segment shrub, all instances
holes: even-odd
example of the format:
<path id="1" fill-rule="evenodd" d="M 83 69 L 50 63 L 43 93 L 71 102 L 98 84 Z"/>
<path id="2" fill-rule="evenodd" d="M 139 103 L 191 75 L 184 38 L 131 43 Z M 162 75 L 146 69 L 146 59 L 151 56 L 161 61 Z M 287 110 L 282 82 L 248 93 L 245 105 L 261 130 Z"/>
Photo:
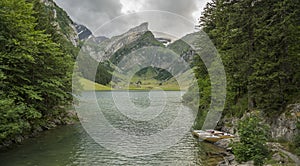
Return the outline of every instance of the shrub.
<path id="1" fill-rule="evenodd" d="M 233 151 L 235 155 L 238 162 L 244 162 L 253 160 L 255 165 L 263 165 L 264 161 L 268 156 L 269 153 L 267 148 L 265 144 L 266 144 L 267 139 L 268 127 L 264 124 L 262 123 L 260 118 L 256 116 L 253 115 L 239 122 L 238 127 L 238 131 L 240 138 L 240 142 L 234 144 L 233 147 Z"/>

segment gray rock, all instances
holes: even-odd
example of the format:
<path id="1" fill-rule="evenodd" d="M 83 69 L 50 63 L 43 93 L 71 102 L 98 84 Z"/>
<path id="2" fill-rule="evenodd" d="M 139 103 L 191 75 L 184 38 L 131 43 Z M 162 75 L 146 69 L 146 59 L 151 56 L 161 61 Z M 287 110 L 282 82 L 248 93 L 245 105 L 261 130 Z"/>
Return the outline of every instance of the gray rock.
<path id="1" fill-rule="evenodd" d="M 279 153 L 275 153 L 272 157 L 272 161 L 273 160 L 280 164 L 286 163 L 290 162 L 288 160 L 288 157 Z"/>
<path id="2" fill-rule="evenodd" d="M 292 104 L 287 107 L 288 111 L 285 112 L 280 115 L 279 118 L 275 119 L 271 122 L 271 134 L 272 138 L 283 139 L 287 140 L 288 141 L 292 141 L 295 135 L 299 132 L 296 125 L 298 121 L 298 116 L 300 116 L 300 104 Z"/>
<path id="3" fill-rule="evenodd" d="M 232 141 L 232 139 L 222 139 L 218 141 L 214 144 L 222 148 L 227 149 Z"/>
<path id="4" fill-rule="evenodd" d="M 249 162 L 245 162 L 241 164 L 236 165 L 238 166 L 253 166 L 254 165 L 254 161 L 247 161 Z"/>

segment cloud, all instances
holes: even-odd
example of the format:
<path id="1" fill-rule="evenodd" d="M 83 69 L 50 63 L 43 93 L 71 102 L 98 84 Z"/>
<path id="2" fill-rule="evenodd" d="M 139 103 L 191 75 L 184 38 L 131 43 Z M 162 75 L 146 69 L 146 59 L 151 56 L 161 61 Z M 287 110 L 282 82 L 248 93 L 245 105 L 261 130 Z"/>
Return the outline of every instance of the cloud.
<path id="1" fill-rule="evenodd" d="M 75 22 L 88 26 L 93 32 L 96 29 L 104 23 L 122 14 L 121 11 L 122 7 L 121 3 L 117 0 L 64 0 L 54 0 L 57 4 L 65 10 Z"/>
<path id="2" fill-rule="evenodd" d="M 144 4 L 142 9 L 145 10 L 159 10 L 166 11 L 178 14 L 183 16 L 187 18 L 192 20 L 192 13 L 197 10 L 199 10 L 197 7 L 196 1 L 194 0 L 146 0 Z"/>
<path id="3" fill-rule="evenodd" d="M 119 16 L 136 12 L 140 12 L 149 10 L 166 11 L 174 13 L 180 15 L 184 17 L 192 22 L 196 23 L 196 18 L 200 17 L 201 11 L 205 4 L 210 0 L 83 0 L 54 0 L 57 4 L 65 10 L 75 22 L 82 24 L 86 26 L 92 31 L 98 35 L 96 32 L 99 27 L 104 24 Z M 119 29 L 123 31 L 139 24 L 148 20 L 141 20 L 146 17 L 139 17 L 139 15 L 132 15 L 132 17 L 127 16 L 122 21 L 123 23 L 128 22 L 122 25 L 125 26 Z M 154 18 L 156 19 L 151 19 L 150 26 L 154 24 L 162 24 L 164 20 L 161 18 Z M 178 27 L 178 31 L 184 31 L 182 27 Z M 170 27 L 164 27 L 169 29 Z M 177 27 L 175 26 L 173 29 Z M 167 21 L 171 22 L 170 20 Z"/>

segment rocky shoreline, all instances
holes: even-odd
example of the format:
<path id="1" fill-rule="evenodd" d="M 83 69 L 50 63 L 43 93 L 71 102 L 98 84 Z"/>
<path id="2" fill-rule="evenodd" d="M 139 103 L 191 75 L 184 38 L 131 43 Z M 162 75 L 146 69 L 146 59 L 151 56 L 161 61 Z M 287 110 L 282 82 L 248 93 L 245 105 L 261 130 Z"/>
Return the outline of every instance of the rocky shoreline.
<path id="1" fill-rule="evenodd" d="M 278 165 L 300 165 L 300 160 L 298 156 L 291 153 L 284 149 L 284 147 L 278 143 L 274 142 L 268 142 L 267 145 L 270 149 L 272 156 L 265 165 L 267 166 Z M 231 148 L 228 146 L 227 142 L 231 142 L 233 140 L 220 140 L 222 141 L 216 143 L 215 145 L 216 145 L 225 149 L 227 150 L 225 152 L 215 153 L 211 153 L 211 155 L 220 156 L 222 156 L 224 160 L 218 163 L 217 166 L 250 166 L 254 165 L 254 162 L 252 161 L 242 163 L 238 163 L 235 159 L 235 155 L 231 152 Z"/>
<path id="2" fill-rule="evenodd" d="M 266 165 L 274 165 L 279 164 L 284 165 L 288 164 L 293 165 L 300 165 L 300 161 L 299 156 L 293 154 L 284 148 L 278 141 L 281 139 L 285 140 L 287 142 L 292 142 L 294 137 L 298 134 L 297 123 L 299 123 L 300 111 L 300 104 L 292 104 L 287 107 L 287 110 L 280 115 L 274 119 L 266 119 L 265 123 L 270 124 L 270 134 L 272 139 L 274 139 L 274 142 L 268 142 L 267 145 L 270 151 L 271 155 L 269 160 L 268 160 Z M 224 153 L 220 153 L 216 155 L 221 155 L 225 160 L 220 162 L 219 161 L 218 166 L 243 166 L 254 165 L 253 161 L 248 161 L 250 162 L 240 164 L 236 161 L 230 145 L 232 142 L 239 141 L 239 137 L 232 139 L 223 139 L 215 143 L 215 145 L 225 149 L 227 151 Z M 223 124 L 220 130 L 233 134 L 238 135 L 237 130 L 237 123 L 239 119 L 235 118 L 227 119 L 223 118 Z M 243 116 L 249 116 L 249 112 Z"/>
<path id="3" fill-rule="evenodd" d="M 66 125 L 70 125 L 75 123 L 79 121 L 78 120 L 77 113 L 73 110 L 67 110 L 66 113 L 56 118 L 49 120 L 47 124 L 46 125 L 42 127 L 38 127 L 32 130 L 32 132 L 23 134 L 11 139 L 6 141 L 1 144 L 0 145 L 0 150 L 4 150 L 9 148 L 13 145 L 22 143 L 23 141 L 28 139 L 34 137 L 38 136 L 41 132 L 48 130 L 54 129 L 59 126 Z"/>

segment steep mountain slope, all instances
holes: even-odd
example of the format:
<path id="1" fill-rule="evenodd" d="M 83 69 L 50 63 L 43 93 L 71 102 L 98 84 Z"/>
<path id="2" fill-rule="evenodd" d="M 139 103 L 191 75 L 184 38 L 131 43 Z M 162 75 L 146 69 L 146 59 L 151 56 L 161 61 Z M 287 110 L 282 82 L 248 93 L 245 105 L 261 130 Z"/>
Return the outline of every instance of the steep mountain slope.
<path id="1" fill-rule="evenodd" d="M 81 54 L 82 54 L 81 58 L 81 62 L 79 63 L 79 67 L 84 77 L 90 80 L 94 80 L 94 77 L 97 83 L 107 84 L 111 81 L 107 77 L 111 77 L 112 72 L 115 70 L 119 70 L 117 66 L 118 62 L 125 56 L 136 50 L 146 46 L 156 46 L 163 47 L 163 44 L 155 39 L 154 35 L 148 29 L 148 23 L 145 23 L 133 28 L 121 35 L 115 36 L 110 39 L 105 39 L 105 37 L 95 37 L 92 35 L 85 43 L 82 47 Z M 91 70 L 90 68 L 91 64 L 95 64 L 99 63 L 97 74 L 96 76 L 90 76 Z M 122 81 L 124 76 L 118 74 L 117 80 Z M 102 80 L 105 79 L 105 81 Z"/>
<path id="2" fill-rule="evenodd" d="M 192 62 L 193 56 L 194 56 L 194 52 L 192 48 L 185 42 L 184 43 L 184 39 L 180 39 L 178 40 L 177 40 L 167 46 L 167 48 L 172 50 L 179 55 L 187 62 Z"/>
<path id="3" fill-rule="evenodd" d="M 85 40 L 89 38 L 91 35 L 92 37 L 92 33 L 88 28 L 83 25 L 82 25 L 75 23 L 75 27 L 78 34 L 79 40 Z"/>
<path id="4" fill-rule="evenodd" d="M 63 9 L 56 5 L 54 1 L 52 0 L 42 0 L 38 1 L 34 0 L 29 0 L 35 3 L 35 10 L 38 11 L 42 11 L 38 13 L 41 15 L 46 15 L 42 18 L 50 22 L 53 26 L 54 28 L 55 26 L 58 33 L 59 33 L 69 41 L 75 46 L 77 46 L 79 41 L 75 26 L 73 22 L 68 15 Z M 47 25 L 49 24 L 45 24 L 45 26 Z"/>
<path id="5" fill-rule="evenodd" d="M 145 23 L 133 28 L 122 34 L 117 36 L 115 36 L 109 39 L 104 39 L 104 37 L 96 37 L 96 39 L 100 39 L 101 41 L 100 43 L 96 40 L 92 38 L 86 41 L 85 45 L 82 48 L 82 52 L 88 54 L 92 57 L 99 62 L 101 62 L 117 58 L 111 58 L 114 57 L 118 57 L 120 56 L 120 52 L 125 53 L 129 53 L 129 51 L 133 51 L 133 49 L 137 49 L 142 47 L 146 45 L 156 45 L 163 46 L 162 44 L 155 39 L 153 34 L 148 30 L 148 23 Z M 125 52 L 121 50 L 126 50 Z M 118 51 L 117 55 L 115 53 Z"/>
<path id="6" fill-rule="evenodd" d="M 83 41 L 90 40 L 91 40 L 96 43 L 100 43 L 105 40 L 108 39 L 107 37 L 103 36 L 99 36 L 95 37 L 91 31 L 92 30 L 89 30 L 86 26 L 76 23 L 74 23 L 78 36 L 79 40 L 85 42 Z"/>
<path id="7" fill-rule="evenodd" d="M 114 64 L 118 64 L 124 56 L 125 56 L 131 52 L 132 52 L 135 50 L 137 50 L 143 47 L 150 46 L 154 46 L 163 47 L 163 44 L 155 39 L 155 38 L 151 31 L 146 31 L 146 32 L 142 34 L 137 38 L 134 40 L 133 40 L 127 44 L 125 44 L 127 42 L 122 42 L 122 46 L 124 44 L 124 46 L 119 49 L 116 50 L 118 51 L 113 50 L 112 52 L 116 52 L 110 57 L 110 61 Z M 124 39 L 127 40 L 129 39 Z M 118 45 L 120 44 L 115 44 Z"/>
<path id="8" fill-rule="evenodd" d="M 165 69 L 154 67 L 147 67 L 142 69 L 136 73 L 132 81 L 133 82 L 142 81 L 150 84 L 154 83 L 158 85 L 167 83 L 172 85 L 177 83 L 175 79 L 170 80 L 174 74 L 178 76 L 183 75 L 182 80 L 187 80 L 184 73 L 187 72 L 188 68 L 184 66 L 184 61 L 191 65 L 195 52 L 188 44 L 183 41 L 185 37 L 170 44 L 166 47 L 164 41 L 159 41 L 148 28 L 148 23 L 144 23 L 133 28 L 122 34 L 100 42 L 96 41 L 93 35 L 89 36 L 82 48 L 83 57 L 82 58 L 83 62 L 79 64 L 84 77 L 90 80 L 94 80 L 99 83 L 115 85 L 120 84 L 125 85 L 127 80 L 126 76 L 121 73 L 113 73 L 115 71 L 121 71 L 118 65 L 121 61 L 125 57 L 138 50 L 150 46 L 155 46 L 159 48 L 157 53 L 159 56 L 155 55 L 152 53 L 146 53 L 150 57 L 159 58 L 160 56 L 164 57 L 176 56 L 174 52 L 180 57 L 172 65 L 174 59 L 166 63 Z M 99 63 L 97 74 L 96 76 L 90 76 L 91 70 L 90 72 L 89 65 Z M 129 62 L 124 63 L 142 62 L 144 61 L 142 57 L 132 56 Z M 114 83 L 109 79 L 114 74 Z M 132 66 L 132 64 L 128 64 L 126 65 Z M 83 34 L 84 27 L 82 32 Z"/>

